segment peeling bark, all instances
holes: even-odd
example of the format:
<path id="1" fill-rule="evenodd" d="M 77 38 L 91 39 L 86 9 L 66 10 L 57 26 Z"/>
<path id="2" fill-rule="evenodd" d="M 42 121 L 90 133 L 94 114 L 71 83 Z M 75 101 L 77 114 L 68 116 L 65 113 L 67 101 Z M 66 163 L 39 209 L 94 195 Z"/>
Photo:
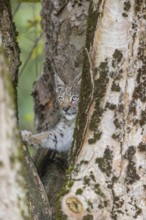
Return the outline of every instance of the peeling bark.
<path id="1" fill-rule="evenodd" d="M 61 201 L 61 208 L 64 214 L 58 213 L 58 219 L 66 219 L 79 220 L 83 219 L 106 220 L 115 219 L 120 220 L 137 219 L 141 220 L 146 218 L 145 198 L 145 182 L 146 178 L 145 153 L 145 109 L 145 102 L 146 98 L 145 85 L 145 75 L 146 61 L 145 49 L 146 41 L 145 32 L 146 28 L 145 15 L 145 1 L 115 1 L 111 0 L 105 1 L 100 1 L 94 0 L 90 5 L 88 24 L 89 25 L 90 15 L 97 14 L 94 27 L 91 33 L 88 25 L 87 30 L 87 37 L 93 35 L 94 39 L 86 43 L 88 51 L 85 54 L 85 61 L 83 69 L 83 81 L 81 91 L 81 101 L 80 103 L 73 152 L 75 156 L 74 168 L 72 164 L 68 177 L 68 181 L 60 199 Z M 88 78 L 89 88 L 86 84 Z M 86 88 L 89 92 L 87 97 Z"/>

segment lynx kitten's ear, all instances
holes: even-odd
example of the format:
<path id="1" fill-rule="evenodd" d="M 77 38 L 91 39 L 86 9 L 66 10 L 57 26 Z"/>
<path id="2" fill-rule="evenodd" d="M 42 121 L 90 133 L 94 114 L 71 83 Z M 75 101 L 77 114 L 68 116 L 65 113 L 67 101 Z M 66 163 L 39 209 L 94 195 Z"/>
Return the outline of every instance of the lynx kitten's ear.
<path id="1" fill-rule="evenodd" d="M 80 86 L 82 78 L 82 74 L 81 73 L 77 75 L 74 80 L 74 84 Z"/>
<path id="2" fill-rule="evenodd" d="M 62 88 L 62 86 L 63 88 L 65 84 L 58 75 L 58 74 L 55 73 L 54 75 L 56 87 L 56 92 L 58 93 Z"/>

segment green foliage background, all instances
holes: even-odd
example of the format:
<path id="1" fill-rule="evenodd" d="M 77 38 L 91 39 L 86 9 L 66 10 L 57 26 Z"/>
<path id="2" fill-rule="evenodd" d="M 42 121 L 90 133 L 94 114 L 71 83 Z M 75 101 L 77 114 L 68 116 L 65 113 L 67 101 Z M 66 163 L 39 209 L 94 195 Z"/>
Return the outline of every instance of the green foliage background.
<path id="1" fill-rule="evenodd" d="M 12 11 L 13 15 L 13 19 L 15 23 L 18 34 L 18 41 L 21 53 L 21 61 L 22 63 L 20 67 L 19 74 L 18 97 L 19 124 L 21 130 L 34 130 L 33 121 L 34 116 L 33 107 L 33 100 L 31 95 L 33 83 L 38 76 L 42 73 L 43 61 L 43 41 L 41 28 L 40 23 L 40 13 L 41 7 L 40 3 L 32 3 L 26 2 L 28 3 L 20 2 L 15 0 L 11 0 Z"/>

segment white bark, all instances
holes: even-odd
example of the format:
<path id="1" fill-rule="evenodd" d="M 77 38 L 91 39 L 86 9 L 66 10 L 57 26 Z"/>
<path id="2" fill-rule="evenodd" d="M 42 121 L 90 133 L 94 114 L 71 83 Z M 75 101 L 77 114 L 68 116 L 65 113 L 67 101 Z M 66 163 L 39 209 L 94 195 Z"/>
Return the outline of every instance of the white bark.
<path id="1" fill-rule="evenodd" d="M 20 143 L 19 135 L 17 127 L 15 106 L 14 103 L 14 95 L 12 85 L 8 71 L 7 61 L 1 46 L 0 57 L 0 220 L 9 220 L 7 219 L 16 220 L 28 219 L 28 209 L 26 203 L 26 192 L 24 188 L 24 181 L 22 175 L 23 174 L 22 169 L 22 151 Z"/>
<path id="2" fill-rule="evenodd" d="M 100 9 L 101 15 L 98 20 L 94 37 L 93 49 L 90 51 L 92 64 L 90 74 L 96 69 L 92 86 L 92 90 L 94 89 L 94 97 L 88 112 L 88 118 L 86 126 L 84 140 L 82 144 L 82 148 L 79 154 L 74 171 L 71 173 L 72 187 L 66 187 L 69 192 L 62 199 L 62 210 L 67 215 L 67 219 L 78 220 L 82 219 L 107 220 L 113 219 L 122 220 L 135 219 L 139 220 L 146 219 L 146 198 L 145 193 L 146 185 L 146 159 L 145 155 L 146 147 L 146 133 L 145 116 L 146 104 L 145 79 L 144 70 L 146 65 L 145 63 L 144 42 L 146 42 L 144 31 L 146 30 L 146 24 L 144 16 L 144 1 L 122 1 L 109 0 L 102 1 Z M 98 0 L 94 0 L 95 10 L 99 2 Z"/>

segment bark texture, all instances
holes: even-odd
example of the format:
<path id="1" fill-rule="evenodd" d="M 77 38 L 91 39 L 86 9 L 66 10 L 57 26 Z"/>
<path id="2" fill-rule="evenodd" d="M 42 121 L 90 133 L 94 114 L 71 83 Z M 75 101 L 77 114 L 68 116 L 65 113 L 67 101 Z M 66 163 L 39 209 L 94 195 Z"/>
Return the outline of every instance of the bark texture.
<path id="1" fill-rule="evenodd" d="M 43 185 L 41 181 L 37 171 L 31 158 L 29 154 L 29 152 L 26 146 L 23 146 L 24 151 L 25 163 L 24 162 L 26 170 L 27 168 L 27 173 L 26 177 L 28 193 L 28 198 L 29 200 L 32 213 L 33 219 L 47 220 L 51 220 L 53 217 L 53 210 L 51 210 L 47 195 Z"/>
<path id="2" fill-rule="evenodd" d="M 16 34 L 13 22 L 12 21 L 11 13 L 10 2 L 1 0 L 0 5 L 0 69 L 0 122 L 0 138 L 1 142 L 0 151 L 0 177 L 1 183 L 0 192 L 1 196 L 0 205 L 0 219 L 5 220 L 7 219 L 18 220 L 30 219 L 29 216 L 28 206 L 26 198 L 26 191 L 24 185 L 23 173 L 22 166 L 22 154 L 21 143 L 19 137 L 19 133 L 17 128 L 16 109 L 16 98 L 15 93 L 13 85 L 14 85 L 17 86 L 17 79 L 18 67 L 20 63 L 19 56 L 19 51 L 18 46 L 16 42 Z M 12 78 L 13 80 L 13 84 L 12 86 Z"/>
<path id="3" fill-rule="evenodd" d="M 146 14 L 145 1 L 133 1 L 95 0 L 90 3 L 88 18 L 87 37 L 86 46 L 87 50 L 85 54 L 83 72 L 83 79 L 81 91 L 81 99 L 75 135 L 74 148 L 75 160 L 74 165 L 71 166 L 68 177 L 68 181 L 64 190 L 62 190 L 61 205 L 64 214 L 58 213 L 57 219 L 83 220 L 87 219 L 102 220 L 108 220 L 113 219 L 122 220 L 135 219 L 139 220 L 146 219 L 145 196 L 146 165 L 145 161 L 146 141 L 146 125 L 145 120 L 146 104 L 146 79 L 145 75 L 146 61 L 146 52 L 145 54 L 146 38 L 145 34 L 146 28 Z"/>
<path id="4" fill-rule="evenodd" d="M 0 178 L 1 182 L 0 193 L 1 197 L 0 204 L 0 219 L 5 220 L 10 219 L 15 220 L 19 220 L 30 219 L 28 209 L 26 198 L 26 191 L 24 187 L 24 180 L 22 176 L 23 172 L 22 171 L 22 150 L 20 144 L 19 133 L 17 127 L 15 106 L 14 103 L 14 93 L 12 84 L 8 68 L 8 62 L 5 54 L 1 46 L 0 59 L 0 119 L 1 123 L 0 124 L 0 138 L 1 142 L 0 151 Z M 1 34 L 0 37 L 1 40 Z"/>
<path id="5" fill-rule="evenodd" d="M 15 26 L 12 20 L 12 18 L 10 2 L 9 0 L 5 1 L 1 0 L 0 3 L 1 7 L 0 8 L 0 16 L 1 14 L 0 21 L 0 28 L 2 35 L 1 35 L 3 43 L 3 47 L 4 47 L 8 56 L 9 62 L 9 70 L 14 84 L 14 88 L 18 87 L 17 86 L 18 80 L 18 69 L 20 65 L 19 48 L 16 39 L 17 34 L 16 31 Z"/>

